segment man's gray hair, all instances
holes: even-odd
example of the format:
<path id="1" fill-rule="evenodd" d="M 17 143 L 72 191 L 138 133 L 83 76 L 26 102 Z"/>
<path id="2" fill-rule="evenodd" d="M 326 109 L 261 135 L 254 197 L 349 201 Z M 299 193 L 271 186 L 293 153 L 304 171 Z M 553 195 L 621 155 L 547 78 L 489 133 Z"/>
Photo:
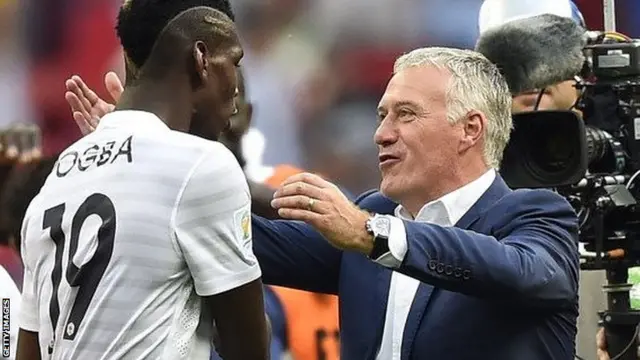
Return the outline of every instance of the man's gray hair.
<path id="1" fill-rule="evenodd" d="M 466 114 L 473 110 L 481 112 L 487 117 L 487 122 L 484 137 L 484 158 L 487 166 L 497 169 L 501 162 L 504 150 L 509 140 L 512 127 L 511 106 L 512 98 L 507 83 L 496 66 L 481 54 L 474 51 L 450 48 L 428 47 L 414 50 L 398 58 L 394 66 L 394 74 L 410 67 L 423 66 L 432 66 L 446 70 L 452 75 L 445 94 L 447 106 L 447 118 L 451 123 L 455 123 L 463 119 Z"/>

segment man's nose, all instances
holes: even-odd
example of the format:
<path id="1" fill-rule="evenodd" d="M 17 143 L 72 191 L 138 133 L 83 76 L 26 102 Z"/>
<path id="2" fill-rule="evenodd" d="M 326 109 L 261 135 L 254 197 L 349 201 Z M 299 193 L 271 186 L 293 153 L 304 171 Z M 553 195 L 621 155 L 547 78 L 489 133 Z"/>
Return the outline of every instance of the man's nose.
<path id="1" fill-rule="evenodd" d="M 382 146 L 389 145 L 395 143 L 398 139 L 398 133 L 397 129 L 394 125 L 390 124 L 390 120 L 384 119 L 378 126 L 374 134 L 374 141 L 377 145 Z"/>

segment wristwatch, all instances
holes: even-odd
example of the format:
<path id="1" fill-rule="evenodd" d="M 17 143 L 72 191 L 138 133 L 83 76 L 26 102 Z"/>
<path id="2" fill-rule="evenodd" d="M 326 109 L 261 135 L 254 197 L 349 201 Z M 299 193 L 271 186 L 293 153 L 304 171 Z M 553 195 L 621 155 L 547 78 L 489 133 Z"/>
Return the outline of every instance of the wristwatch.
<path id="1" fill-rule="evenodd" d="M 391 225 L 391 221 L 387 216 L 376 214 L 366 221 L 366 229 L 369 234 L 373 236 L 374 240 L 374 244 L 371 252 L 368 257 L 374 261 L 390 251 L 388 243 Z"/>

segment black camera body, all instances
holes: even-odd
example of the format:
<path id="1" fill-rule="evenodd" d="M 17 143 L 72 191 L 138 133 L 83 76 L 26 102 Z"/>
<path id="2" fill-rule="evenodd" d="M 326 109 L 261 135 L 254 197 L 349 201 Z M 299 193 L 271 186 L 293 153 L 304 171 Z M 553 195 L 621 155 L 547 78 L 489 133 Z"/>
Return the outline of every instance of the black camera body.
<path id="1" fill-rule="evenodd" d="M 591 69 L 591 73 L 601 81 L 605 81 L 610 80 L 617 81 L 621 79 L 631 79 L 640 77 L 640 41 L 636 41 L 621 43 L 608 43 L 590 44 L 585 47 L 585 55 L 587 59 L 587 66 Z M 596 36 L 596 43 L 598 39 Z"/>
<path id="2" fill-rule="evenodd" d="M 604 255 L 586 259 L 582 265 L 583 269 L 603 269 L 618 265 L 629 267 L 640 265 L 640 196 L 638 177 L 640 173 L 640 41 L 589 44 L 585 48 L 586 63 L 584 72 L 576 87 L 584 93 L 577 107 L 583 112 L 587 150 L 588 170 L 586 186 L 580 188 L 581 208 L 596 214 L 602 213 L 602 219 L 590 219 L 587 215 L 582 220 L 584 225 L 580 234 L 587 250 Z M 611 251 L 618 251 L 619 256 L 611 256 Z M 615 263 L 607 265 L 607 261 Z"/>

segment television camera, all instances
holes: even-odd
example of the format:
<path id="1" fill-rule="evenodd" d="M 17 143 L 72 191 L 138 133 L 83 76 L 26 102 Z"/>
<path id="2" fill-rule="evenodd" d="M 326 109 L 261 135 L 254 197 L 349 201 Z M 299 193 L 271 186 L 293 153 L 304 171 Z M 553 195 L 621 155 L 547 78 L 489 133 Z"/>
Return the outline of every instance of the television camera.
<path id="1" fill-rule="evenodd" d="M 608 309 L 599 314 L 606 330 L 609 352 L 613 358 L 623 360 L 637 360 L 637 342 L 640 311 L 631 310 L 629 294 L 632 285 L 628 283 L 628 268 L 640 265 L 640 40 L 635 40 L 614 31 L 586 32 L 587 44 L 584 50 L 586 60 L 582 73 L 576 80 L 576 88 L 582 92 L 575 106 L 582 114 L 582 119 L 573 111 L 536 111 L 514 115 L 514 129 L 501 166 L 501 174 L 512 188 L 552 188 L 565 197 L 576 209 L 580 224 L 579 239 L 582 247 L 581 270 L 606 270 L 607 283 L 603 288 L 607 295 Z"/>

